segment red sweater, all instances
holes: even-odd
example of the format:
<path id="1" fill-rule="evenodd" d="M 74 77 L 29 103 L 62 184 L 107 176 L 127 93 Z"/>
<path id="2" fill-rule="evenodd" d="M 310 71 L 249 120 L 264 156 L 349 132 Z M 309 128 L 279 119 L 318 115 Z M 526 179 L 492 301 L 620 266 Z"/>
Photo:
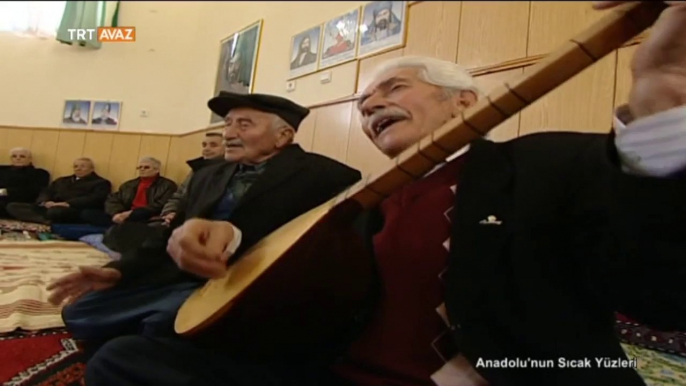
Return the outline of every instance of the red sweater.
<path id="1" fill-rule="evenodd" d="M 333 367 L 335 373 L 356 385 L 395 385 L 400 386 L 435 385 L 431 377 L 457 354 L 447 322 L 441 315 L 444 295 L 444 285 L 441 276 L 447 269 L 451 214 L 455 196 L 457 172 L 465 157 L 459 157 L 435 172 L 397 192 L 383 202 L 380 208 L 385 219 L 384 228 L 374 238 L 375 253 L 383 286 L 381 300 L 376 313 L 366 330 L 352 345 L 344 362 Z"/>
<path id="2" fill-rule="evenodd" d="M 148 205 L 147 194 L 147 190 L 157 178 L 157 176 L 152 177 L 141 177 L 137 190 L 136 195 L 131 206 L 131 210 L 138 208 L 145 207 Z"/>

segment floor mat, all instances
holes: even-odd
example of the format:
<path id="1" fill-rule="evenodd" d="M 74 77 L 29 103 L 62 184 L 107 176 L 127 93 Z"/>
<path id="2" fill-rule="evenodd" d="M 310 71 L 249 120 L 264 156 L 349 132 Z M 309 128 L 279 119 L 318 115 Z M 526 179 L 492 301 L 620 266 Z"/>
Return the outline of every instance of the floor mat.
<path id="1" fill-rule="evenodd" d="M 84 386 L 83 379 L 85 368 L 85 356 L 71 336 L 63 329 L 35 332 L 16 332 L 0 334 L 0 383 L 5 386 Z M 686 358 L 671 355 L 627 344 L 622 345 L 629 359 L 637 358 L 638 371 L 648 386 L 682 386 L 686 384 Z"/>
<path id="2" fill-rule="evenodd" d="M 84 357 L 75 342 L 66 331 L 60 329 L 33 333 L 15 332 L 0 335 L 0 384 L 7 386 L 68 386 L 83 385 L 83 377 L 85 369 Z"/>
<path id="3" fill-rule="evenodd" d="M 76 271 L 79 266 L 101 266 L 110 261 L 107 255 L 83 243 L 58 241 L 32 241 L 14 242 L 6 240 L 0 242 L 0 332 L 9 332 L 19 328 L 32 331 L 59 327 L 63 326 L 60 314 L 61 308 L 48 304 L 47 299 L 49 294 L 45 289 L 48 283 L 66 274 Z"/>

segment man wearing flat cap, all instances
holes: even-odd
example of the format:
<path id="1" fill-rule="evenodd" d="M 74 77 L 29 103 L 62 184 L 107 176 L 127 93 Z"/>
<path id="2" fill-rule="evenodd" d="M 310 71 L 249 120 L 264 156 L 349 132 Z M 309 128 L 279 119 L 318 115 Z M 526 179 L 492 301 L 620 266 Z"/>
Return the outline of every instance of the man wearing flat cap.
<path id="1" fill-rule="evenodd" d="M 163 230 L 159 236 L 150 238 L 140 248 L 101 268 L 82 267 L 80 271 L 57 280 L 48 288 L 54 290 L 50 300 L 57 305 L 66 299 L 69 305 L 64 308 L 63 316 L 66 326 L 77 339 L 83 339 L 95 346 L 117 336 L 141 332 L 145 335 L 172 332 L 177 310 L 192 292 L 204 284 L 205 280 L 179 269 L 167 252 L 178 247 L 174 234 L 192 232 L 204 233 L 206 242 L 213 243 L 213 236 L 229 234 L 234 241 L 222 247 L 226 253 L 237 257 L 261 239 L 291 220 L 329 200 L 360 179 L 360 172 L 324 156 L 306 152 L 293 140 L 301 121 L 310 113 L 308 109 L 284 98 L 269 95 L 222 92 L 208 102 L 209 109 L 224 118 L 225 162 L 206 167 L 194 174 L 188 186 L 186 198 L 169 228 Z M 200 254 L 185 254 L 182 267 L 207 268 L 204 272 L 212 277 L 213 264 L 225 257 Z M 207 223 L 212 225 L 211 232 L 205 228 Z"/>

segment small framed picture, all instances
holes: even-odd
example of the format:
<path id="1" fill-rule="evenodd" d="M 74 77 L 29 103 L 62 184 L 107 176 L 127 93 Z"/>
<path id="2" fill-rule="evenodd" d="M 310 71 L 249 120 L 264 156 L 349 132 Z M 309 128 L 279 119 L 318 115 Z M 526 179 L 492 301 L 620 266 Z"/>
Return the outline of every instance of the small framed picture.
<path id="1" fill-rule="evenodd" d="M 291 79 L 317 71 L 321 37 L 322 26 L 318 25 L 300 33 L 292 37 L 291 41 L 290 60 L 290 66 L 289 79 Z"/>
<path id="2" fill-rule="evenodd" d="M 407 1 L 375 1 L 367 4 L 363 7 L 362 18 L 359 29 L 360 42 L 358 58 L 404 46 L 406 38 Z"/>
<path id="3" fill-rule="evenodd" d="M 91 120 L 91 124 L 93 128 L 97 128 L 109 130 L 116 130 L 119 128 L 119 124 L 121 112 L 121 102 L 103 101 L 95 101 L 93 104 L 93 112 Z"/>
<path id="4" fill-rule="evenodd" d="M 360 7 L 354 10 L 330 20 L 324 24 L 323 39 L 319 69 L 330 67 L 353 60 L 357 53 L 358 37 L 357 39 L 359 25 Z"/>
<path id="5" fill-rule="evenodd" d="M 76 128 L 87 128 L 92 104 L 91 101 L 79 100 L 66 100 L 65 103 L 62 116 L 62 126 Z"/>

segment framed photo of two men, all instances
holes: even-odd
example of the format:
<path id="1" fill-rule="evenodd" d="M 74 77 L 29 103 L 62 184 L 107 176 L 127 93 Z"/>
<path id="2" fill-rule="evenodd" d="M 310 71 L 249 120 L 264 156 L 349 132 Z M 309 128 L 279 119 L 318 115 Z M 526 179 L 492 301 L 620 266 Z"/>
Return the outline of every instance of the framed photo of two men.
<path id="1" fill-rule="evenodd" d="M 62 127 L 75 128 L 89 128 L 107 130 L 118 130 L 119 124 L 121 113 L 121 102 L 111 101 L 70 100 L 66 100 L 64 106 L 61 123 Z"/>

